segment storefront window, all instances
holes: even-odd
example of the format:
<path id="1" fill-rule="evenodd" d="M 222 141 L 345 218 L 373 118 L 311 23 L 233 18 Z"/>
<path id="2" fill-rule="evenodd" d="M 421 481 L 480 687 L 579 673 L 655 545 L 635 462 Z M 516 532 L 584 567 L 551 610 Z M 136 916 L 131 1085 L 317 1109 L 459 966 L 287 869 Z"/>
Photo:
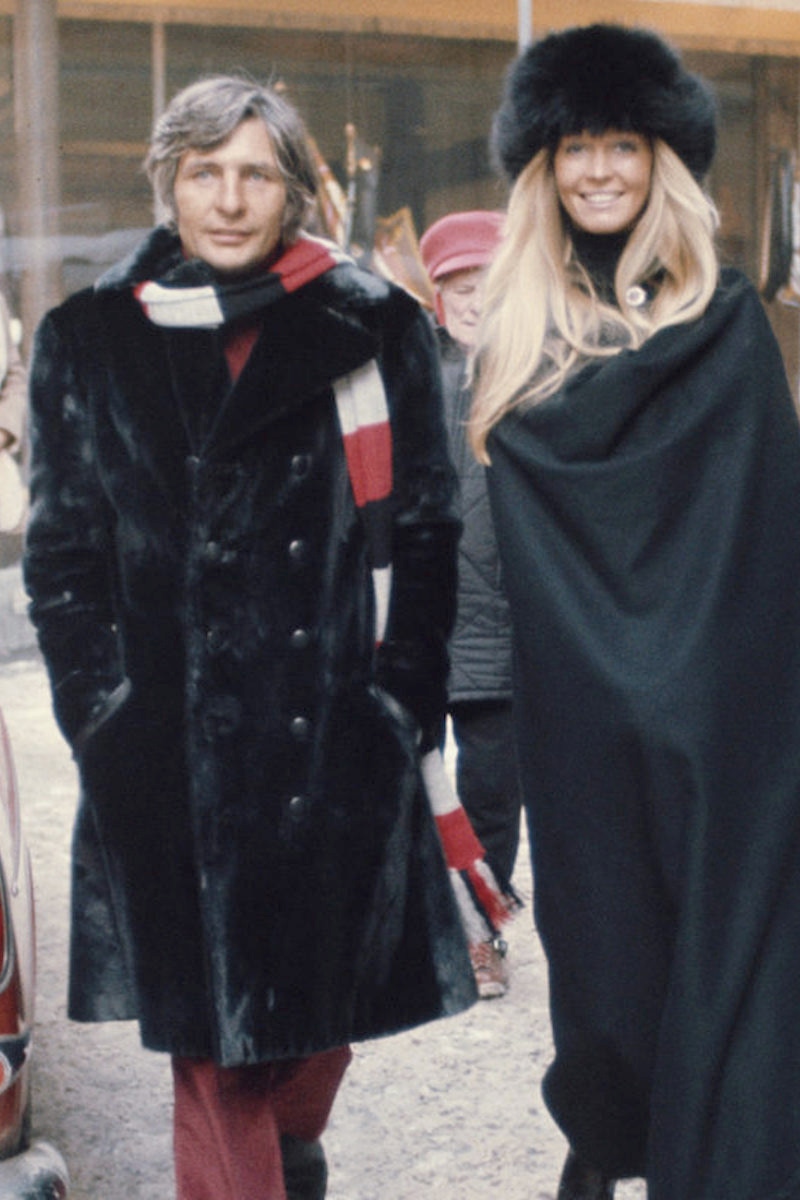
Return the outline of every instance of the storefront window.
<path id="1" fill-rule="evenodd" d="M 433 220 L 453 209 L 504 206 L 507 192 L 490 167 L 487 145 L 490 122 L 515 45 L 509 42 L 346 31 L 177 24 L 156 27 L 146 22 L 69 19 L 58 21 L 58 112 L 48 115 L 57 129 L 59 188 L 57 244 L 61 259 L 60 287 L 65 295 L 90 282 L 131 247 L 154 221 L 150 190 L 141 168 L 156 104 L 199 76 L 235 71 L 281 85 L 301 111 L 322 156 L 342 190 L 347 188 L 353 156 L 372 173 L 357 176 L 359 203 L 350 227 L 355 250 L 369 252 L 376 218 L 385 221 L 402 211 L 417 238 Z M 759 106 L 770 111 L 769 92 L 759 101 L 756 64 L 772 63 L 743 55 L 687 53 L 688 63 L 715 83 L 721 104 L 719 151 L 710 184 L 723 216 L 720 244 L 723 257 L 758 278 L 759 206 L 763 204 L 765 167 L 759 155 Z M 13 304 L 25 266 L 24 245 L 14 240 L 21 223 L 15 152 L 13 19 L 0 17 L 0 197 L 4 254 L 0 266 Z"/>

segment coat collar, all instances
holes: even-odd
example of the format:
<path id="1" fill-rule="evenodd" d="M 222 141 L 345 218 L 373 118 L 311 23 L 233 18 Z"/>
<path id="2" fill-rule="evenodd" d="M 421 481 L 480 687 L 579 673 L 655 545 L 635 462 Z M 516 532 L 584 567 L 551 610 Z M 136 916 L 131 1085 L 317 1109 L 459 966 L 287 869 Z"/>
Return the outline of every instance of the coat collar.
<path id="1" fill-rule="evenodd" d="M 181 256 L 174 234 L 159 228 L 137 250 L 102 277 L 95 287 L 96 308 L 104 330 L 113 382 L 111 390 L 115 423 L 149 460 L 163 491 L 178 500 L 187 456 L 196 453 L 187 430 L 187 405 L 217 416 L 200 452 L 211 461 L 232 460 L 243 445 L 276 421 L 318 398 L 337 379 L 380 353 L 387 324 L 403 326 L 416 306 L 407 294 L 354 265 L 340 265 L 271 307 L 239 381 L 229 386 L 221 330 L 162 329 L 149 322 L 133 295 L 133 286 Z"/>
<path id="2" fill-rule="evenodd" d="M 94 285 L 94 290 L 101 294 L 128 290 L 150 278 L 167 277 L 183 262 L 178 235 L 166 226 L 162 225 L 153 229 L 131 252 L 101 275 Z"/>
<path id="3" fill-rule="evenodd" d="M 256 344 L 238 382 L 225 394 L 224 334 L 218 331 L 161 329 L 154 326 L 142 315 L 132 294 L 134 285 L 152 277 L 167 278 L 182 262 L 178 237 L 166 227 L 158 227 L 128 256 L 98 279 L 94 290 L 103 309 L 107 302 L 126 327 L 118 336 L 130 335 L 130 320 L 142 331 L 152 370 L 169 378 L 176 401 L 175 420 L 180 419 L 180 404 L 199 400 L 218 410 L 208 449 L 214 453 L 226 450 L 318 395 L 338 378 L 375 356 L 380 349 L 375 312 L 389 301 L 395 305 L 411 304 L 405 294 L 352 264 L 340 264 L 301 289 L 270 306 Z M 169 418 L 161 411 L 156 415 L 159 423 Z"/>
<path id="4" fill-rule="evenodd" d="M 333 381 L 373 358 L 379 349 L 376 334 L 358 318 L 324 302 L 315 290 L 312 294 L 301 294 L 271 308 L 238 381 L 222 397 L 208 449 L 222 453 L 312 400 L 332 385 Z M 223 354 L 223 336 L 198 334 L 182 342 L 185 353 L 176 353 L 175 337 L 165 337 L 177 392 L 205 387 L 210 354 L 215 361 Z M 205 338 L 207 352 L 194 355 Z"/>

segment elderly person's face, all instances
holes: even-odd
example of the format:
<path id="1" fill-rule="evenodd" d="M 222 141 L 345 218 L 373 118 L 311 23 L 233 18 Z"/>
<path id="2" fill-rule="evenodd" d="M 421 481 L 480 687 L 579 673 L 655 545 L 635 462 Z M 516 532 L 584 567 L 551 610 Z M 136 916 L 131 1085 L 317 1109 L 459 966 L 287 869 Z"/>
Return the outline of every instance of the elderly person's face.
<path id="1" fill-rule="evenodd" d="M 478 267 L 455 271 L 437 280 L 436 285 L 439 292 L 444 319 L 443 323 L 452 337 L 467 349 L 471 349 L 476 342 L 478 324 L 482 307 L 486 268 Z"/>
<path id="2" fill-rule="evenodd" d="M 208 150 L 188 150 L 180 159 L 174 185 L 174 199 L 178 231 L 185 255 L 202 259 L 221 274 L 244 274 L 268 261 L 279 246 L 287 194 L 270 136 L 264 123 L 259 118 L 246 118 L 221 145 Z"/>
<path id="3" fill-rule="evenodd" d="M 653 153 L 648 139 L 636 133 L 609 130 L 599 135 L 585 133 L 561 138 L 554 157 L 554 172 L 557 191 L 562 205 L 576 226 L 586 232 L 598 234 L 620 233 L 630 229 L 639 217 L 648 200 L 652 175 Z"/>

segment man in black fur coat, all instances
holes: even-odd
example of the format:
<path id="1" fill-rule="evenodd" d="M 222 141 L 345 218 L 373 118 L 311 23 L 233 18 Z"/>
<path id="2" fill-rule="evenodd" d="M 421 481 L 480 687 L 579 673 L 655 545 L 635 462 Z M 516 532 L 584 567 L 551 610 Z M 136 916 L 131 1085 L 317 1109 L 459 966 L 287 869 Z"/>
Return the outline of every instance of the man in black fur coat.
<path id="1" fill-rule="evenodd" d="M 420 780 L 419 757 L 436 736 L 445 702 L 446 644 L 453 617 L 457 533 L 435 346 L 427 320 L 406 294 L 359 270 L 328 244 L 303 233 L 316 186 L 301 121 L 281 97 L 248 81 L 223 77 L 193 85 L 175 98 L 155 128 L 147 165 L 159 200 L 171 217 L 129 259 L 47 316 L 38 331 L 32 373 L 32 507 L 25 566 L 32 615 L 51 677 L 56 715 L 78 763 L 82 791 L 75 832 L 69 1013 L 77 1020 L 138 1019 L 144 1046 L 171 1054 L 175 1084 L 175 1159 L 179 1200 L 285 1200 L 317 1200 L 325 1194 L 325 1162 L 317 1142 L 350 1055 L 349 1042 L 394 1032 L 463 1008 L 476 998 L 469 959 L 433 819 Z M 376 608 L 388 611 L 388 626 L 375 649 Z"/>

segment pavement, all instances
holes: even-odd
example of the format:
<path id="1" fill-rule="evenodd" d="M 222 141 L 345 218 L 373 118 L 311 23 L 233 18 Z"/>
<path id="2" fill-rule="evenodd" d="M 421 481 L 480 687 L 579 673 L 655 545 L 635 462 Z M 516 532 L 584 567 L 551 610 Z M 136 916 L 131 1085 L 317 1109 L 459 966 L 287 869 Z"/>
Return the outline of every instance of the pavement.
<path id="1" fill-rule="evenodd" d="M 35 636 L 27 616 L 27 601 L 22 582 L 22 575 L 19 561 L 10 564 L 0 565 L 0 659 L 32 652 L 35 646 Z M 3 535 L 0 535 L 0 564 L 2 564 L 2 547 Z"/>

